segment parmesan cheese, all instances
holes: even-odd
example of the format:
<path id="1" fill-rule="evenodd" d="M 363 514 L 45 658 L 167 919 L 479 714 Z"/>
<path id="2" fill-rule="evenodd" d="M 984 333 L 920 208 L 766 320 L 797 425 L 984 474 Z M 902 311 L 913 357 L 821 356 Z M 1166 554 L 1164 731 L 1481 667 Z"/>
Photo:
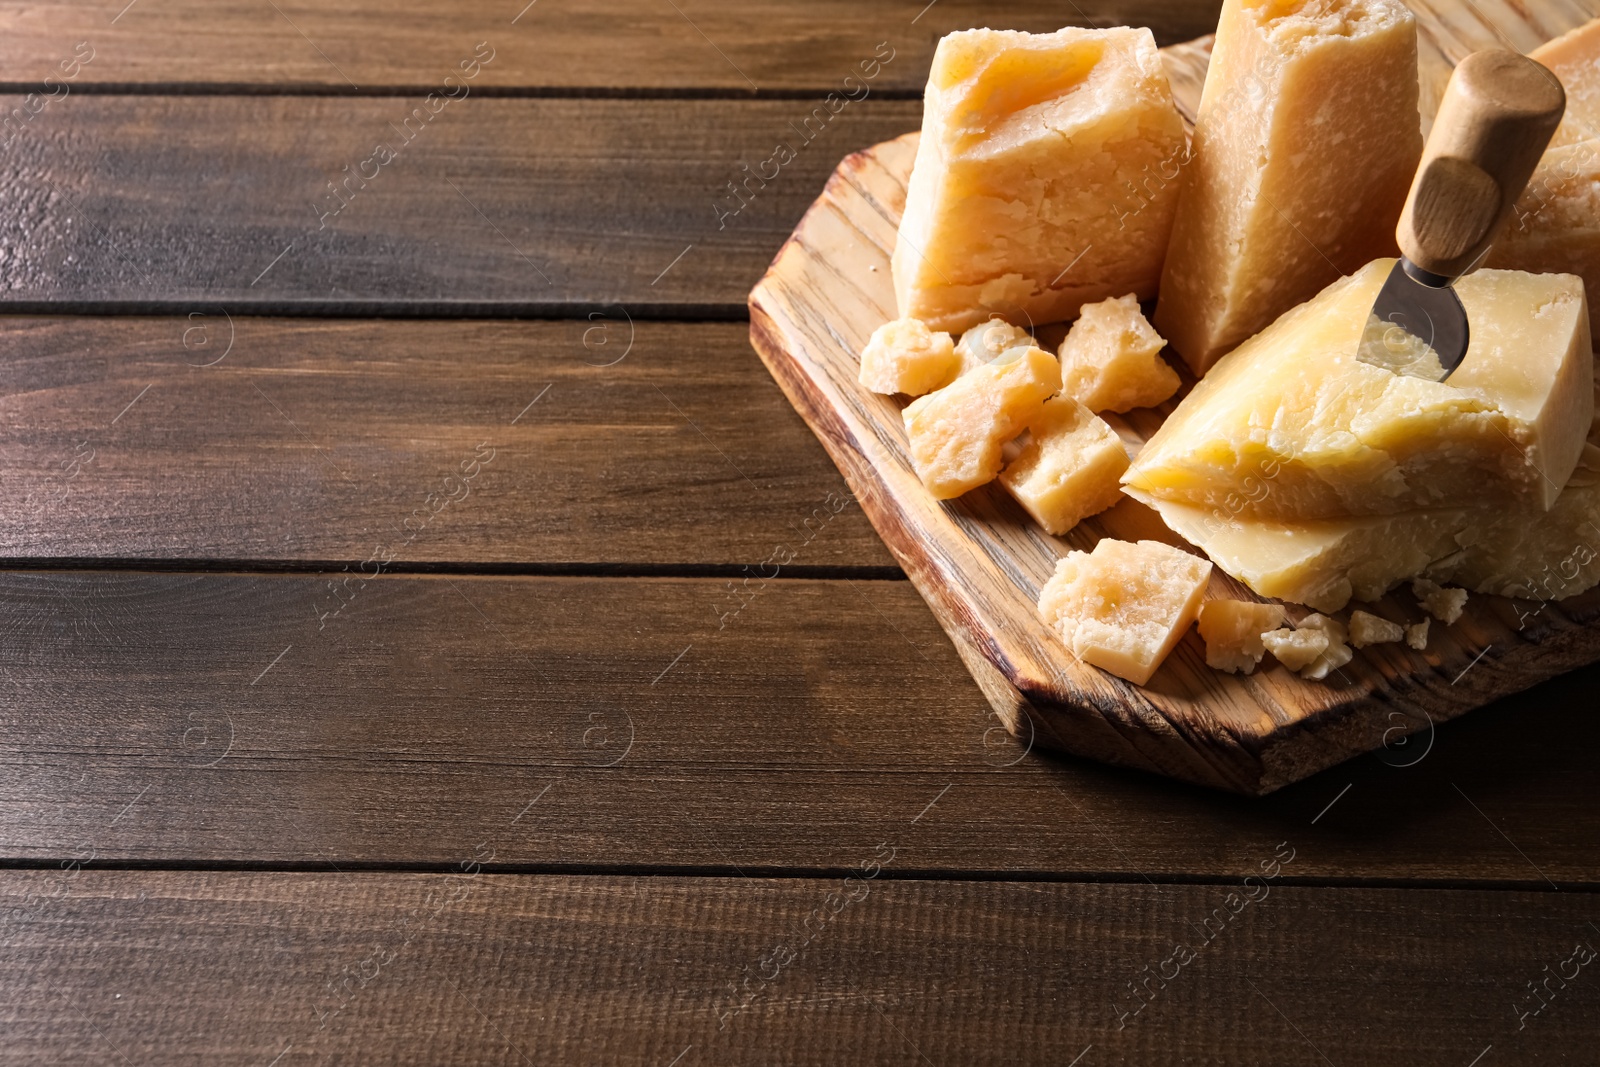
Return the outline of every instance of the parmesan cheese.
<path id="1" fill-rule="evenodd" d="M 1013 325 L 1000 318 L 993 318 L 962 333 L 955 349 L 960 361 L 960 373 L 964 374 L 993 360 L 1012 348 L 1022 346 L 1032 346 L 1034 342 L 1028 331 Z"/>
<path id="2" fill-rule="evenodd" d="M 1481 270 L 1461 279 L 1456 286 L 1472 323 L 1470 347 L 1460 368 L 1444 383 L 1396 373 L 1356 358 L 1371 305 L 1394 261 L 1380 260 L 1339 281 L 1225 357 L 1178 406 L 1136 459 L 1124 480 L 1135 498 L 1201 506 L 1233 516 L 1295 522 L 1500 501 L 1535 510 L 1548 510 L 1575 467 L 1594 414 L 1594 364 L 1582 282 L 1576 276 Z"/>
<path id="3" fill-rule="evenodd" d="M 1038 415 L 1029 423 L 1030 441 L 1000 476 L 1000 481 L 1047 532 L 1059 535 L 1070 531 L 1082 519 L 1111 507 L 1122 498 L 1120 478 L 1129 465 L 1127 452 L 1115 431 L 1080 403 L 1062 396 L 1046 401 Z"/>
<path id="4" fill-rule="evenodd" d="M 1344 626 L 1336 620 L 1320 614 L 1309 615 L 1294 629 L 1282 628 L 1262 635 L 1263 643 L 1284 666 L 1310 680 L 1324 680 L 1327 675 L 1350 662 L 1354 653 L 1346 643 L 1348 634 Z"/>
<path id="5" fill-rule="evenodd" d="M 1391 588 L 1460 549 L 1455 535 L 1472 521 L 1469 509 L 1410 512 L 1397 515 L 1291 522 L 1243 518 L 1224 509 L 1152 501 L 1168 528 L 1204 551 L 1221 568 L 1260 595 L 1305 604 L 1324 612 L 1339 611 L 1352 599 L 1375 601 Z"/>
<path id="6" fill-rule="evenodd" d="M 953 498 L 992 480 L 1001 471 L 1004 445 L 1018 436 L 1060 386 L 1059 365 L 1055 357 L 1038 348 L 1013 348 L 1002 357 L 963 375 L 949 386 L 913 401 L 903 412 L 913 465 L 925 485 L 937 499 Z"/>
<path id="7" fill-rule="evenodd" d="M 1213 600 L 1202 603 L 1198 618 L 1198 628 L 1206 646 L 1206 662 L 1211 667 L 1231 673 L 1252 674 L 1267 651 L 1261 636 L 1281 626 L 1286 618 L 1281 605 L 1231 600 Z"/>
<path id="8" fill-rule="evenodd" d="M 1405 580 L 1424 574 L 1436 582 L 1450 581 L 1473 591 L 1540 603 L 1576 596 L 1600 584 L 1600 459 L 1591 459 L 1597 470 L 1580 467 L 1548 512 L 1529 511 L 1492 503 L 1476 507 L 1419 510 L 1392 515 L 1286 523 L 1243 518 L 1215 509 L 1159 502 L 1155 506 L 1167 527 L 1203 550 L 1217 565 L 1261 595 L 1306 604 L 1321 611 L 1338 611 L 1352 599 L 1372 602 Z"/>
<path id="9" fill-rule="evenodd" d="M 953 380 L 962 365 L 949 334 L 932 332 L 917 319 L 897 319 L 884 324 L 874 331 L 861 355 L 859 382 L 876 393 L 919 396 L 939 389 Z"/>
<path id="10" fill-rule="evenodd" d="M 1155 326 L 1199 376 L 1218 358 L 1336 278 L 1379 256 L 1395 254 L 1393 233 L 1421 154 L 1415 19 L 1399 0 L 1225 0 L 1205 84 L 1155 315 Z"/>
<path id="11" fill-rule="evenodd" d="M 1296 630 L 1285 627 L 1263 634 L 1262 639 L 1266 648 L 1288 669 L 1298 671 L 1311 667 L 1329 648 L 1329 634 L 1317 629 Z"/>
<path id="12" fill-rule="evenodd" d="M 1309 664 L 1299 669 L 1301 676 L 1310 680 L 1323 680 L 1329 674 L 1348 664 L 1353 658 L 1353 651 L 1347 643 L 1348 632 L 1345 626 L 1337 620 L 1321 614 L 1313 614 L 1301 621 L 1295 632 L 1302 634 L 1321 632 L 1326 638 L 1326 646 Z"/>
<path id="13" fill-rule="evenodd" d="M 1069 319 L 1083 303 L 1128 292 L 1154 296 L 1169 237 L 1185 134 L 1154 39 L 1148 29 L 1065 29 L 1047 34 L 975 29 L 944 36 L 936 50 L 926 91 L 922 132 L 892 263 L 899 312 L 953 332 L 981 322 L 992 312 L 1040 323 Z"/>
<path id="14" fill-rule="evenodd" d="M 1407 646 L 1415 650 L 1426 650 L 1430 623 L 1430 619 L 1424 618 L 1419 622 L 1405 628 L 1405 641 Z"/>
<path id="15" fill-rule="evenodd" d="M 1079 317 L 1058 349 L 1063 375 L 1063 392 L 1093 411 L 1126 412 L 1135 408 L 1152 407 L 1172 397 L 1181 383 L 1175 371 L 1162 360 L 1159 354 L 1165 343 L 1143 316 L 1135 296 L 1131 294 L 1083 306 Z"/>
<path id="16" fill-rule="evenodd" d="M 1412 590 L 1422 608 L 1432 617 L 1448 625 L 1455 623 L 1462 615 L 1468 596 L 1467 590 L 1459 588 L 1445 588 L 1430 580 L 1419 578 L 1412 581 Z"/>
<path id="17" fill-rule="evenodd" d="M 1405 629 L 1399 624 L 1362 610 L 1357 610 L 1352 613 L 1348 629 L 1351 644 L 1358 649 L 1381 643 L 1392 643 L 1401 641 L 1405 634 Z"/>
<path id="18" fill-rule="evenodd" d="M 1561 82 L 1566 93 L 1567 104 L 1562 123 L 1551 143 L 1557 148 L 1600 136 L 1600 19 L 1594 19 L 1532 51 L 1529 56 L 1550 69 Z"/>
<path id="19" fill-rule="evenodd" d="M 1146 684 L 1195 619 L 1211 572 L 1211 563 L 1157 541 L 1126 542 L 1102 538 L 1091 553 L 1075 552 L 1058 561 L 1055 573 L 1041 591 L 1038 605 L 1041 617 L 1079 659 L 1140 685 Z"/>

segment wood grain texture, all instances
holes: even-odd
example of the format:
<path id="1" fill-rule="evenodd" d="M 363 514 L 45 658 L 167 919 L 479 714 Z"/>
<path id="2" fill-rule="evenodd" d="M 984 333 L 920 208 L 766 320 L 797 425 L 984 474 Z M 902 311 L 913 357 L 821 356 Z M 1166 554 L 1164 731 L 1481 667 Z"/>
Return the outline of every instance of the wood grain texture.
<path id="1" fill-rule="evenodd" d="M 1525 53 L 1599 15 L 1600 3 L 1595 0 L 1436 0 L 1407 0 L 1407 6 L 1417 15 L 1419 30 L 1419 63 L 1421 70 L 1421 105 L 1426 126 L 1436 112 L 1454 65 L 1476 50 L 1499 48 Z"/>
<path id="2" fill-rule="evenodd" d="M 591 319 L 550 322 L 267 319 L 219 314 L 147 318 L 7 318 L 0 328 L 0 559 L 248 561 L 251 566 L 329 561 L 360 563 L 377 550 L 389 564 L 683 566 L 755 566 L 849 490 L 751 351 L 743 325 L 631 321 L 617 308 Z M 892 567 L 893 561 L 857 507 L 831 518 L 790 567 Z M 482 444 L 490 458 L 468 485 L 461 479 Z"/>
<path id="3" fill-rule="evenodd" d="M 1037 593 L 1068 549 L 1088 549 L 1099 537 L 1173 539 L 1152 512 L 1129 500 L 1058 539 L 1044 533 L 997 484 L 950 502 L 934 501 L 911 467 L 898 402 L 868 392 L 857 382 L 858 354 L 873 329 L 896 314 L 889 264 L 917 141 L 914 133 L 847 158 L 750 297 L 752 341 L 781 385 L 826 446 L 903 568 L 927 599 L 1001 717 L 1017 732 L 1030 731 L 1049 745 L 1101 760 L 1244 793 L 1267 793 L 1378 745 L 1397 709 L 1417 722 L 1445 720 L 1600 657 L 1600 591 L 1572 599 L 1524 630 L 1515 604 L 1499 598 L 1474 598 L 1462 623 L 1437 633 L 1426 653 L 1381 646 L 1364 652 L 1326 684 L 1308 682 L 1277 664 L 1246 678 L 1208 669 L 1199 635 L 1191 631 L 1147 686 L 1136 686 L 1077 661 L 1036 614 Z M 1132 442 L 1149 436 L 1169 406 L 1110 420 Z M 1210 596 L 1249 597 L 1242 585 L 1217 572 Z M 1397 602 L 1389 610 L 1416 612 Z"/>
<path id="4" fill-rule="evenodd" d="M 1422 721 L 1399 714 L 1376 730 L 1389 749 L 1257 801 L 1061 757 L 1010 740 L 917 594 L 906 582 L 585 578 L 335 577 L 163 574 L 83 573 L 0 575 L 0 861 L 335 865 L 454 864 L 474 842 L 494 837 L 498 863 L 534 869 L 765 872 L 848 869 L 895 828 L 919 816 L 896 870 L 1010 877 L 1127 879 L 1241 876 L 1286 837 L 1301 850 L 1289 877 L 1408 883 L 1446 880 L 1568 888 L 1600 885 L 1600 783 L 1592 772 L 1600 722 L 1591 712 L 1592 669 L 1407 741 L 1401 735 Z"/>
<path id="5" fill-rule="evenodd" d="M 815 100 L 645 100 L 469 99 L 445 104 L 431 117 L 421 96 L 350 98 L 260 96 L 69 96 L 41 110 L 8 147 L 2 186 L 13 208 L 0 216 L 5 275 L 0 310 L 85 310 L 106 306 L 171 311 L 209 310 L 422 315 L 501 314 L 650 316 L 744 317 L 744 298 L 842 153 L 918 126 L 920 101 L 868 99 L 848 104 L 836 115 Z M 780 139 L 798 154 L 768 182 L 751 176 L 742 200 L 727 188 L 771 157 Z M 398 154 L 380 166 L 380 143 Z M 18 105 L 13 96 L 0 98 L 0 111 Z"/>
<path id="6" fill-rule="evenodd" d="M 471 868 L 479 846 L 463 842 L 464 871 L 455 876 L 55 871 L 0 873 L 0 906 L 7 910 L 1 1063 L 296 1064 L 318 1062 L 591 1064 L 880 1063 L 1046 1064 L 1265 1063 L 1290 1067 L 1348 1064 L 1460 1067 L 1485 1052 L 1506 1063 L 1584 1063 L 1600 1033 L 1600 985 L 1572 954 L 1597 942 L 1588 895 L 1293 888 L 1255 879 L 1248 890 L 1259 898 L 1232 915 L 1228 900 L 1245 900 L 1240 883 L 1159 887 L 891 881 L 900 832 L 860 858 L 891 857 L 878 878 L 802 880 L 491 876 Z M 1546 1008 L 1519 1024 L 1518 1005 L 1538 1006 L 1526 986 L 1564 968 Z M 1141 1011 L 1128 986 L 1149 976 L 1149 1001 Z"/>
<path id="7" fill-rule="evenodd" d="M 474 82 L 475 90 L 823 92 L 834 90 L 881 41 L 891 42 L 898 55 L 874 82 L 882 89 L 920 95 L 937 38 L 953 30 L 981 26 L 1046 32 L 1064 25 L 1149 25 L 1164 45 L 1209 32 L 1221 5 L 1215 0 L 1078 0 L 1073 4 L 1020 0 L 998 6 L 971 0 L 910 0 L 865 4 L 839 0 L 777 0 L 729 5 L 700 0 L 604 0 L 579 5 L 505 0 L 468 0 L 447 5 L 401 4 L 362 0 L 330 7 L 301 0 L 279 0 L 274 6 L 231 0 L 184 0 L 135 6 L 123 14 L 64 0 L 39 3 L 8 0 L 0 6 L 0 62 L 6 83 L 29 87 L 53 73 L 79 40 L 91 42 L 95 56 L 70 84 L 74 88 L 119 87 L 163 90 L 236 89 L 363 91 L 397 87 L 432 89 L 483 40 L 496 54 Z"/>

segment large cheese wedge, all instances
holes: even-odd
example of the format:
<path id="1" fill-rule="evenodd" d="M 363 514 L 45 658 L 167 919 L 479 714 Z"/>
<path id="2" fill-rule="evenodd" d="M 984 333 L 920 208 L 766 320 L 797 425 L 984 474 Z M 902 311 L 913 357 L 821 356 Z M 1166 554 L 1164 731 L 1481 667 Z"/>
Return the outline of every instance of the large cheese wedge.
<path id="1" fill-rule="evenodd" d="M 1425 574 L 1435 581 L 1540 604 L 1577 595 L 1600 584 L 1600 432 L 1593 432 L 1578 467 L 1548 513 L 1491 504 L 1289 525 L 1224 515 L 1207 508 L 1157 502 L 1156 509 L 1171 530 L 1203 550 L 1220 568 L 1262 595 L 1305 604 L 1324 612 L 1338 611 L 1352 599 L 1372 601 L 1414 576 Z"/>
<path id="2" fill-rule="evenodd" d="M 1550 512 L 1537 515 L 1490 508 L 1475 515 L 1475 524 L 1458 537 L 1464 549 L 1429 568 L 1428 577 L 1476 591 L 1535 602 L 1557 601 L 1586 592 L 1600 583 L 1600 448 L 1592 446 Z M 1591 437 L 1591 445 L 1600 445 L 1600 433 Z"/>
<path id="3" fill-rule="evenodd" d="M 1036 347 L 1018 348 L 965 374 L 946 387 L 915 400 L 902 413 L 914 469 L 936 499 L 950 499 L 990 481 L 1001 471 L 1004 445 L 1016 438 L 1042 410 L 1046 399 L 1061 388 L 1059 364 L 1054 356 Z"/>
<path id="4" fill-rule="evenodd" d="M 1356 358 L 1373 301 L 1394 262 L 1382 259 L 1333 285 L 1228 355 L 1187 396 L 1138 456 L 1123 481 L 1137 498 L 1219 509 L 1221 514 L 1293 522 L 1502 501 L 1539 512 L 1549 508 L 1577 462 L 1594 413 L 1592 351 L 1582 281 L 1574 276 L 1483 270 L 1461 279 L 1457 287 L 1471 322 L 1471 345 L 1463 362 L 1446 383 L 1397 373 Z"/>
<path id="5" fill-rule="evenodd" d="M 1488 256 L 1488 266 L 1539 272 L 1575 273 L 1584 279 L 1588 295 L 1592 330 L 1600 331 L 1600 19 L 1596 19 L 1529 54 L 1557 73 L 1567 93 L 1567 108 L 1562 124 Z"/>
<path id="6" fill-rule="evenodd" d="M 1460 549 L 1455 537 L 1470 521 L 1470 510 L 1462 508 L 1407 513 L 1396 515 L 1293 523 L 1243 519 L 1211 508 L 1157 501 L 1152 504 L 1172 531 L 1205 552 L 1216 565 L 1260 595 L 1306 605 L 1324 613 L 1338 611 L 1353 599 L 1371 601 Z"/>
<path id="7" fill-rule="evenodd" d="M 1560 127 L 1552 140 L 1552 146 L 1564 146 L 1600 136 L 1600 19 L 1594 19 L 1534 50 L 1529 56 L 1549 68 L 1561 81 L 1567 97 L 1567 107 Z"/>
<path id="8" fill-rule="evenodd" d="M 949 34 L 937 47 L 926 92 L 922 133 L 892 263 L 900 315 L 920 318 L 937 330 L 960 331 L 996 314 L 1027 325 L 1073 318 L 1081 304 L 1130 292 L 1154 296 L 1169 237 L 1185 134 L 1153 36 L 1147 29 L 1066 29 L 1045 35 L 978 29 Z"/>
<path id="9" fill-rule="evenodd" d="M 1225 353 L 1331 282 L 1375 257 L 1396 254 L 1393 232 L 1421 154 L 1415 19 L 1399 0 L 1225 0 L 1201 101 L 1189 164 L 1184 168 L 1179 203 L 1153 324 L 1199 376 Z"/>

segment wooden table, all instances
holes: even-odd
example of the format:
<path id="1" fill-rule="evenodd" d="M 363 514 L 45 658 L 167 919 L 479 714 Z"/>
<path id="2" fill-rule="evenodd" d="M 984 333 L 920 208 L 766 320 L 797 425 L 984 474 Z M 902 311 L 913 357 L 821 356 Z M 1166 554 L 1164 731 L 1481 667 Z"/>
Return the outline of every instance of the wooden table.
<path id="1" fill-rule="evenodd" d="M 1071 21 L 1149 23 L 1164 44 L 1208 31 L 1218 5 L 1177 0 L 969 2 L 461 0 L 455 3 L 157 0 L 89 4 L 6 0 L 0 6 L 5 100 L 0 475 L 0 759 L 0 1063 L 442 1063 L 1369 1064 L 1594 1063 L 1600 1030 L 1600 969 L 1579 964 L 1600 938 L 1599 670 L 1575 674 L 1257 801 L 1036 753 L 1005 736 L 950 646 L 746 341 L 745 294 L 841 155 L 915 127 L 933 42 L 947 30 L 982 23 L 1043 30 Z M 745 169 L 809 129 L 797 159 L 764 183 Z M 807 127 L 830 90 L 857 97 Z M 876 55 L 871 83 L 843 81 Z"/>

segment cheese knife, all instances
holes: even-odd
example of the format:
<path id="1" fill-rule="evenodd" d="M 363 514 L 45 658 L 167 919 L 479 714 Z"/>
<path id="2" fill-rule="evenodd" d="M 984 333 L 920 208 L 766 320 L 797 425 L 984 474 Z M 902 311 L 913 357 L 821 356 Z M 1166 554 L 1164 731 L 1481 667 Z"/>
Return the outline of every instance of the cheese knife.
<path id="1" fill-rule="evenodd" d="M 1487 50 L 1470 54 L 1453 70 L 1397 227 L 1396 238 L 1403 255 L 1389 275 L 1374 304 L 1358 350 L 1358 358 L 1401 373 L 1442 381 L 1458 368 L 1467 353 L 1470 337 L 1468 317 L 1453 284 L 1483 261 L 1565 113 L 1565 92 L 1555 75 L 1535 61 L 1511 51 Z"/>

